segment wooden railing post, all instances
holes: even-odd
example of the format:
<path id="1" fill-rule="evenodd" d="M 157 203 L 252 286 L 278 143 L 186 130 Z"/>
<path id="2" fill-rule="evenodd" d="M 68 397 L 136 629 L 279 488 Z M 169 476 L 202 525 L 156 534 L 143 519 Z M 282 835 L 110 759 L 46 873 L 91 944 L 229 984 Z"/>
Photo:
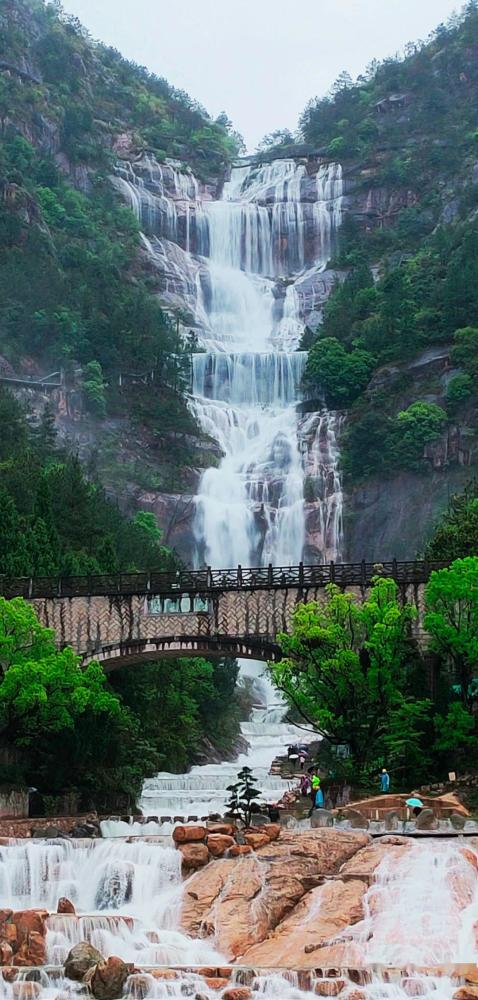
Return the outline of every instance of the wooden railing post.
<path id="1" fill-rule="evenodd" d="M 299 564 L 299 587 L 301 588 L 303 587 L 304 579 L 304 565 L 302 561 Z"/>
<path id="2" fill-rule="evenodd" d="M 362 588 L 365 588 L 367 583 L 366 574 L 366 563 L 364 559 L 363 559 L 361 563 L 361 584 Z"/>
<path id="3" fill-rule="evenodd" d="M 272 585 L 273 581 L 273 567 L 271 563 L 269 563 L 268 566 L 268 581 L 269 585 Z"/>
<path id="4" fill-rule="evenodd" d="M 397 583 L 398 579 L 398 566 L 396 558 L 394 558 L 392 562 L 392 576 L 393 578 Z"/>
<path id="5" fill-rule="evenodd" d="M 332 562 L 331 560 L 329 569 L 330 573 L 330 581 L 331 583 L 335 583 L 335 564 L 333 560 Z"/>
<path id="6" fill-rule="evenodd" d="M 238 586 L 242 587 L 243 580 L 242 573 L 242 567 L 239 563 L 237 570 L 237 578 Z"/>
<path id="7" fill-rule="evenodd" d="M 207 582 L 207 587 L 208 589 L 212 589 L 212 571 L 210 566 L 208 566 L 207 569 L 207 576 L 206 574 Z"/>

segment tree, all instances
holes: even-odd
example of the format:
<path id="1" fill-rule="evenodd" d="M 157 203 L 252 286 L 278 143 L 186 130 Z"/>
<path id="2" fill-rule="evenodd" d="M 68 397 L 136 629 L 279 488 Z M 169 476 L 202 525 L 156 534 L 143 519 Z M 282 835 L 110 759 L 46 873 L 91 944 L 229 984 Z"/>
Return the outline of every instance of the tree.
<path id="1" fill-rule="evenodd" d="M 326 603 L 313 602 L 300 605 L 294 613 L 291 633 L 278 636 L 285 658 L 269 667 L 273 681 L 303 718 L 334 745 L 348 744 L 357 775 L 381 755 L 388 755 L 394 738 L 395 766 L 405 767 L 407 763 L 407 746 L 397 746 L 397 728 L 406 718 L 409 735 L 423 726 L 428 710 L 428 701 L 413 699 L 411 692 L 411 665 L 417 659 L 410 625 L 417 612 L 410 606 L 400 607 L 397 586 L 391 579 L 376 579 L 368 597 L 362 604 L 353 594 L 341 592 L 335 585 L 328 586 Z"/>
<path id="2" fill-rule="evenodd" d="M 432 560 L 449 561 L 469 556 L 474 556 L 478 551 L 478 481 L 473 481 L 468 486 L 463 494 L 453 496 L 443 517 L 436 527 L 428 544 L 425 551 L 426 558 Z"/>
<path id="3" fill-rule="evenodd" d="M 368 382 L 375 363 L 373 356 L 367 352 L 359 349 L 347 352 L 344 347 L 337 339 L 329 337 L 324 338 L 318 337 L 309 353 L 305 376 L 305 381 L 319 393 L 323 393 L 329 406 L 336 408 L 350 405 L 366 386 Z"/>
<path id="4" fill-rule="evenodd" d="M 466 707 L 470 706 L 472 699 L 471 684 L 477 670 L 478 656 L 478 556 L 455 560 L 450 567 L 433 573 L 425 591 L 425 602 L 426 612 L 423 625 L 431 637 L 432 648 L 439 654 L 459 685 L 461 700 Z"/>
<path id="5" fill-rule="evenodd" d="M 447 416 L 442 408 L 433 403 L 421 402 L 415 402 L 396 416 L 396 437 L 397 457 L 401 464 L 413 468 L 423 460 L 425 447 L 440 437 L 447 423 Z"/>
<path id="6" fill-rule="evenodd" d="M 252 814 L 260 810 L 259 798 L 261 794 L 259 790 L 254 787 L 253 771 L 245 765 L 237 775 L 238 781 L 226 788 L 231 794 L 230 799 L 227 805 L 227 815 L 240 818 L 246 827 L 250 826 Z"/>

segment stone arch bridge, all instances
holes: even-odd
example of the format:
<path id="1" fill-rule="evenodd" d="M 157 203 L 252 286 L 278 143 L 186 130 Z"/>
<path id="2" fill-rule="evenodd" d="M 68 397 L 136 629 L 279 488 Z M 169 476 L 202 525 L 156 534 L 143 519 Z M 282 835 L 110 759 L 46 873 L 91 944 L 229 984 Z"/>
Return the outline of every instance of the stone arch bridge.
<path id="1" fill-rule="evenodd" d="M 0 592 L 6 597 L 22 596 L 31 602 L 43 623 L 55 630 L 59 646 L 71 645 L 86 663 L 97 658 L 107 672 L 128 663 L 133 664 L 170 656 L 216 655 L 275 660 L 282 654 L 276 637 L 289 629 L 295 607 L 299 602 L 324 599 L 326 586 L 331 582 L 364 598 L 374 577 L 378 574 L 396 579 L 402 599 L 415 603 L 421 611 L 424 586 L 433 570 L 443 567 L 444 563 L 400 562 L 383 563 L 335 564 L 281 568 L 269 567 L 251 569 L 183 571 L 175 575 L 158 573 L 55 579 L 0 579 Z"/>

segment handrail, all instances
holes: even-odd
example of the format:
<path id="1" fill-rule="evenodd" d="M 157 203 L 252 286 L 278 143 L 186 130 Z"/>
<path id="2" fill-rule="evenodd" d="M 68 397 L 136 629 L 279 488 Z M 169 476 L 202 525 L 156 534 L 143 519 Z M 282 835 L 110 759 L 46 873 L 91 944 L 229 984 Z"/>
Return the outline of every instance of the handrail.
<path id="1" fill-rule="evenodd" d="M 123 597 L 135 595 L 167 595 L 192 594 L 205 595 L 232 591 L 277 590 L 296 588 L 302 591 L 322 588 L 333 582 L 340 587 L 368 587 L 376 576 L 392 578 L 401 586 L 418 585 L 428 582 L 432 572 L 447 567 L 450 562 L 420 561 L 399 562 L 392 560 L 384 562 L 333 563 L 308 566 L 302 563 L 293 567 L 266 566 L 253 568 L 238 567 L 233 569 L 214 570 L 209 567 L 199 570 L 181 570 L 175 573 L 152 572 L 57 578 L 11 578 L 0 574 L 0 596 L 11 598 L 20 596 L 30 600 L 35 599 L 87 597 Z"/>

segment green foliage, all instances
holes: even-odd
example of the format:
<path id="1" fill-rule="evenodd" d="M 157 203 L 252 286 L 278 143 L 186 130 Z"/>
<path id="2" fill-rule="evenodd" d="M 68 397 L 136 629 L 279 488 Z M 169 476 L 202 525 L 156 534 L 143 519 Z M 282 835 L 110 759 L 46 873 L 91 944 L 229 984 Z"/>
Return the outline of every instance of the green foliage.
<path id="1" fill-rule="evenodd" d="M 98 417 L 105 417 L 106 413 L 106 404 L 105 387 L 101 365 L 95 361 L 91 361 L 86 366 L 83 387 L 90 410 Z"/>
<path id="2" fill-rule="evenodd" d="M 478 328 L 470 326 L 456 330 L 454 337 L 454 347 L 452 353 L 452 360 L 455 365 L 463 367 L 466 373 L 471 376 L 478 376 Z"/>
<path id="3" fill-rule="evenodd" d="M 125 518 L 114 504 L 106 500 L 99 484 L 87 480 L 78 460 L 56 447 L 50 411 L 46 411 L 38 427 L 31 427 L 22 408 L 5 389 L 0 389 L 0 421 L 6 430 L 0 445 L 0 468 L 2 483 L 0 490 L 0 573 L 9 577 L 97 574 L 150 569 L 171 570 L 176 564 L 171 552 L 160 544 L 160 532 L 152 521 L 153 515 L 140 511 L 132 521 Z"/>
<path id="4" fill-rule="evenodd" d="M 470 375 L 463 373 L 453 377 L 448 384 L 446 392 L 446 403 L 448 412 L 451 416 L 455 415 L 460 408 L 469 401 L 474 392 L 474 387 L 473 380 Z"/>
<path id="5" fill-rule="evenodd" d="M 399 413 L 396 420 L 397 438 L 397 451 L 400 464 L 410 468 L 416 467 L 421 461 L 425 447 L 439 438 L 445 428 L 447 421 L 446 415 L 440 407 L 433 403 L 417 402 L 409 406 L 406 410 Z"/>
<path id="6" fill-rule="evenodd" d="M 451 498 L 448 508 L 442 519 L 435 529 L 426 549 L 426 558 L 432 560 L 447 561 L 478 555 L 478 483 L 474 480 L 461 495 L 456 495 Z"/>
<path id="7" fill-rule="evenodd" d="M 471 697 L 470 689 L 478 660 L 478 556 L 456 560 L 450 567 L 433 573 L 425 590 L 425 602 L 426 610 L 424 625 L 431 638 L 432 645 L 450 671 L 453 679 L 459 684 L 461 699 L 465 707 L 470 707 Z"/>
<path id="8" fill-rule="evenodd" d="M 416 656 L 410 630 L 415 611 L 409 606 L 401 607 L 398 598 L 398 589 L 394 581 L 377 579 L 367 600 L 361 603 L 350 593 L 343 593 L 334 585 L 329 587 L 325 604 L 314 602 L 298 606 L 294 614 L 291 633 L 278 637 L 285 657 L 279 663 L 269 665 L 271 676 L 286 698 L 313 727 L 334 745 L 349 745 L 356 776 L 381 755 L 393 760 L 394 768 L 406 771 L 410 765 L 419 763 L 418 747 L 429 709 L 427 700 L 412 698 L 412 665 Z"/>
<path id="9" fill-rule="evenodd" d="M 253 771 L 245 765 L 237 775 L 238 781 L 226 788 L 231 793 L 229 802 L 227 804 L 227 815 L 232 817 L 241 819 L 245 826 L 249 828 L 253 812 L 260 812 L 260 805 L 259 798 L 261 794 L 260 790 L 254 787 Z"/>
<path id="10" fill-rule="evenodd" d="M 305 375 L 305 384 L 318 395 L 324 395 L 328 406 L 335 408 L 347 407 L 365 389 L 374 366 L 374 358 L 368 352 L 361 350 L 348 352 L 336 338 L 317 338 L 309 354 Z"/>

